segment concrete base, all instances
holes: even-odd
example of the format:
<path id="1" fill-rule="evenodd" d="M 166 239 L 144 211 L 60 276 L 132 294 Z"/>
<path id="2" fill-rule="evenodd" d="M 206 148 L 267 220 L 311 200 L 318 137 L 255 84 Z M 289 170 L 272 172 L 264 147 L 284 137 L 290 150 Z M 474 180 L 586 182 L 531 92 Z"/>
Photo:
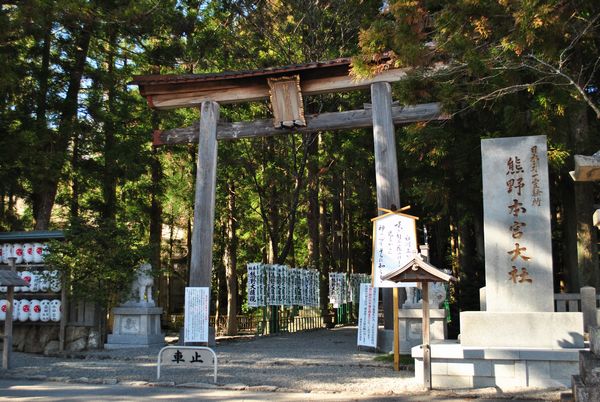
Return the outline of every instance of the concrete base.
<path id="1" fill-rule="evenodd" d="M 160 323 L 160 319 L 162 312 L 162 308 L 152 307 L 131 307 L 117 307 L 112 310 L 114 319 L 113 330 L 113 334 L 108 335 L 107 343 L 103 346 L 107 349 L 156 346 L 164 345 L 164 335 L 161 331 Z"/>
<path id="2" fill-rule="evenodd" d="M 422 344 L 422 309 L 401 309 L 399 312 L 399 326 L 400 354 L 410 354 L 413 347 Z M 447 328 L 444 309 L 430 309 L 430 340 L 443 340 L 447 338 Z"/>
<path id="3" fill-rule="evenodd" d="M 432 368 L 432 388 L 469 388 L 498 387 L 503 390 L 525 387 L 538 387 L 542 388 L 559 387 L 571 387 L 571 376 L 578 373 L 579 349 L 555 349 L 472 347 L 464 347 L 456 341 L 446 341 L 431 344 Z M 423 384 L 423 356 L 421 346 L 412 348 L 412 355 L 415 360 L 415 379 Z"/>
<path id="4" fill-rule="evenodd" d="M 549 312 L 528 312 L 524 313 L 504 312 L 480 312 L 470 311 L 460 313 L 460 335 L 461 345 L 465 347 L 487 347 L 532 348 L 552 349 L 573 348 L 584 348 L 583 329 L 583 314 L 574 312 L 555 313 Z"/>

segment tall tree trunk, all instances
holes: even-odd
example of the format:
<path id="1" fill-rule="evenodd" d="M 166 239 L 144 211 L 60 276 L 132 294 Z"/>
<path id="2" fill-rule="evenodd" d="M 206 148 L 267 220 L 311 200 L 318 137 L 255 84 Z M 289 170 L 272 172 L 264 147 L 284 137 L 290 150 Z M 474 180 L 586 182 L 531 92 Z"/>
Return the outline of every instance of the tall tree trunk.
<path id="1" fill-rule="evenodd" d="M 227 242 L 224 255 L 226 273 L 227 293 L 227 322 L 226 326 L 227 335 L 236 335 L 238 331 L 237 322 L 237 242 L 238 242 L 236 230 L 237 230 L 236 215 L 236 199 L 235 184 L 234 180 L 230 178 L 227 188 L 228 192 L 228 201 L 226 230 Z"/>
<path id="2" fill-rule="evenodd" d="M 72 173 L 71 184 L 71 189 L 70 210 L 69 212 L 71 220 L 76 221 L 79 217 L 79 210 L 80 204 L 79 200 L 80 194 L 79 167 L 80 158 L 79 155 L 79 135 L 75 133 L 73 140 L 73 149 L 71 159 L 71 169 Z"/>
<path id="3" fill-rule="evenodd" d="M 115 52 L 117 36 L 113 27 L 109 27 L 106 64 L 108 73 L 103 85 L 107 94 L 107 103 L 104 126 L 104 147 L 103 151 L 104 155 L 103 190 L 104 205 L 102 211 L 102 218 L 107 223 L 114 223 L 116 219 L 116 212 L 117 206 L 116 198 L 117 176 L 115 168 L 116 163 L 115 150 L 116 143 L 115 134 L 116 102 Z"/>
<path id="4" fill-rule="evenodd" d="M 342 211 L 341 204 L 342 200 L 341 195 L 341 178 L 338 172 L 332 173 L 332 210 L 330 238 L 332 239 L 332 248 L 331 255 L 332 267 L 336 272 L 341 272 L 341 260 L 342 218 Z"/>
<path id="5" fill-rule="evenodd" d="M 319 140 L 319 133 L 307 134 L 308 138 L 308 155 L 307 170 L 308 202 L 307 221 L 308 229 L 308 249 L 309 265 L 320 271 L 319 233 L 319 178 L 318 174 L 319 170 L 318 160 Z"/>
<path id="6" fill-rule="evenodd" d="M 268 263 L 273 264 L 282 263 L 278 260 L 279 252 L 279 246 L 280 234 L 279 230 L 280 224 L 278 209 L 279 202 L 279 195 L 277 186 L 269 186 L 268 183 L 262 183 L 263 187 L 267 189 L 267 199 L 266 201 L 268 217 L 267 225 L 268 231 Z M 272 160 L 275 150 L 275 140 L 273 137 L 269 137 L 264 140 L 265 146 L 265 152 L 263 160 L 263 170 L 268 170 L 273 162 Z"/>
<path id="7" fill-rule="evenodd" d="M 163 307 L 168 314 L 168 280 L 167 275 L 162 271 L 161 256 L 161 249 L 163 210 L 160 196 L 162 193 L 161 183 L 162 177 L 162 170 L 157 147 L 153 147 L 152 151 L 151 168 L 151 196 L 149 241 L 151 249 L 151 254 L 150 261 L 155 272 L 162 272 L 158 278 L 158 297 L 159 305 Z M 152 113 L 152 129 L 158 129 L 160 124 L 158 113 L 154 110 Z M 172 251 L 172 240 L 170 244 Z"/>
<path id="8" fill-rule="evenodd" d="M 319 208 L 319 224 L 320 228 L 319 237 L 321 271 L 320 272 L 321 282 L 320 280 L 321 289 L 320 287 L 321 306 L 323 310 L 326 310 L 328 303 L 329 275 L 330 269 L 328 248 L 327 247 L 327 236 L 328 230 L 326 210 L 326 201 L 322 197 Z"/>
<path id="9" fill-rule="evenodd" d="M 56 196 L 59 182 L 66 157 L 68 145 L 77 126 L 78 95 L 80 91 L 81 83 L 92 34 L 94 20 L 86 21 L 80 31 L 76 41 L 74 61 L 69 73 L 68 87 L 62 107 L 60 122 L 56 138 L 50 141 L 43 150 L 48 165 L 44 166 L 48 173 L 42 180 L 33 182 L 32 203 L 36 231 L 48 229 L 52 210 Z"/>
<path id="10" fill-rule="evenodd" d="M 571 291 L 578 292 L 580 287 L 589 285 L 600 289 L 600 276 L 598 272 L 597 240 L 596 229 L 592 224 L 592 217 L 594 210 L 594 184 L 587 182 L 575 182 L 573 188 L 574 219 L 570 224 L 576 228 L 567 232 L 571 234 L 569 241 L 572 245 L 570 249 L 576 256 L 576 267 L 571 266 L 568 272 L 571 272 L 570 285 Z M 590 136 L 590 130 L 588 122 L 588 108 L 583 104 L 574 104 L 570 114 L 571 132 L 571 141 L 576 153 L 583 153 L 587 152 Z M 570 258 L 571 263 L 575 263 L 575 258 Z"/>
<path id="11" fill-rule="evenodd" d="M 51 20 L 49 17 L 44 33 L 42 49 L 42 60 L 38 79 L 39 89 L 37 100 L 36 120 L 38 133 L 45 137 L 48 135 L 47 117 L 46 118 L 47 110 L 47 105 L 48 91 L 50 72 L 50 55 L 52 32 Z"/>

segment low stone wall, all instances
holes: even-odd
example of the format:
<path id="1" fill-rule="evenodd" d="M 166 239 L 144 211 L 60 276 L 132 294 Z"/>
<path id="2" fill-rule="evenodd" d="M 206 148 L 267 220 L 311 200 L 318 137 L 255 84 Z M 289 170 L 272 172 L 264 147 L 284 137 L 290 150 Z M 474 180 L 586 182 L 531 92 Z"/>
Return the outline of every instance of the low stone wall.
<path id="1" fill-rule="evenodd" d="M 455 341 L 445 341 L 431 344 L 431 375 L 433 388 L 474 388 L 497 387 L 505 391 L 520 387 L 541 388 L 570 387 L 571 376 L 577 373 L 579 352 L 584 349 L 566 348 L 558 349 L 471 347 L 465 347 Z M 415 360 L 415 379 L 424 385 L 423 351 L 418 345 L 412 349 L 412 356 Z"/>
<path id="2" fill-rule="evenodd" d="M 59 325 L 25 325 L 14 326 L 13 331 L 13 340 L 14 350 L 21 352 L 51 354 L 59 352 Z M 67 326 L 65 336 L 65 351 L 71 352 L 75 352 L 92 349 L 97 349 L 101 347 L 101 339 L 99 331 L 91 327 Z"/>

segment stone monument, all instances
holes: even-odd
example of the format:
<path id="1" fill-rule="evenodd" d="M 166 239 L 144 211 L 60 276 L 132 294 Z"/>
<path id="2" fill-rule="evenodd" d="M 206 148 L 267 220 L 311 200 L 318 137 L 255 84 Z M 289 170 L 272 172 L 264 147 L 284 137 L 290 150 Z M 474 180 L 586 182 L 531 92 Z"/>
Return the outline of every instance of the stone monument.
<path id="1" fill-rule="evenodd" d="M 132 288 L 129 299 L 120 306 L 112 309 L 112 313 L 114 318 L 113 329 L 113 333 L 109 335 L 105 348 L 110 349 L 136 347 L 145 347 L 159 345 L 164 345 L 164 335 L 161 331 L 161 320 L 162 308 L 156 306 L 152 296 L 153 277 L 151 273 L 152 269 L 151 264 L 143 264 L 136 270 L 136 275 L 132 284 Z"/>
<path id="2" fill-rule="evenodd" d="M 432 344 L 433 387 L 542 387 L 569 386 L 572 374 L 577 372 L 578 353 L 584 346 L 582 313 L 555 313 L 554 306 L 549 193 L 546 136 L 541 136 L 482 139 L 482 161 L 486 284 L 485 291 L 485 311 L 460 312 L 460 342 L 446 342 L 438 345 Z M 422 351 L 413 347 L 413 355 L 416 359 L 416 379 L 421 378 L 418 372 L 422 367 Z"/>

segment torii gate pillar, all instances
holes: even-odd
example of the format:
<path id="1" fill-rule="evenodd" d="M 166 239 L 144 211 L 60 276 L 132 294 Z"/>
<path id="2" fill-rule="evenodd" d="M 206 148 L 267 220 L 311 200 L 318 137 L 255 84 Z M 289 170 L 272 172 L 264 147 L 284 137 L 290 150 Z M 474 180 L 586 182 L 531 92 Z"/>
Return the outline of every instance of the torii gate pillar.
<path id="1" fill-rule="evenodd" d="M 391 87 L 388 82 L 376 82 L 371 85 L 371 96 L 376 177 L 377 199 L 378 208 L 391 209 L 393 204 L 399 209 L 400 203 L 399 186 L 394 124 L 392 117 L 392 106 Z M 398 306 L 393 306 L 394 300 L 391 288 L 383 288 L 382 292 L 384 316 L 384 329 L 394 329 L 394 311 Z M 399 299 L 405 299 L 404 289 L 400 288 Z"/>
<path id="2" fill-rule="evenodd" d="M 190 287 L 211 287 L 212 256 L 215 202 L 217 154 L 217 123 L 219 119 L 219 103 L 212 101 L 206 101 L 201 103 L 201 112 L 198 149 L 197 169 L 195 186 L 194 213 L 190 274 Z"/>

